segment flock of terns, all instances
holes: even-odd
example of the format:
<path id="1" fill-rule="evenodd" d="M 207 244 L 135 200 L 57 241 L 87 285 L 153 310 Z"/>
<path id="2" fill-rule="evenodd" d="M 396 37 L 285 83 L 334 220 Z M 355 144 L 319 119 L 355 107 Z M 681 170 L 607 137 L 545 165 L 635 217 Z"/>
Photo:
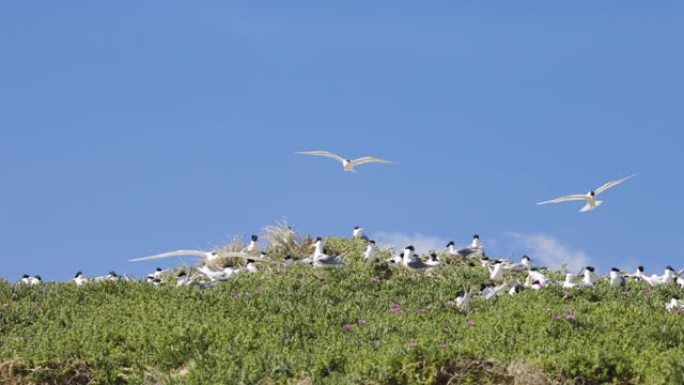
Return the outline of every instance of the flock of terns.
<path id="1" fill-rule="evenodd" d="M 597 275 L 594 267 L 586 266 L 578 274 L 566 273 L 563 282 L 556 282 L 544 274 L 545 270 L 532 266 L 532 259 L 524 255 L 519 263 L 513 263 L 506 259 L 491 260 L 484 253 L 484 246 L 478 235 L 474 235 L 469 247 L 458 249 L 452 241 L 448 243 L 440 256 L 434 251 L 423 258 L 417 253 L 414 246 L 406 246 L 403 251 L 384 261 L 378 259 L 381 253 L 375 242 L 364 235 L 363 228 L 356 226 L 351 237 L 365 240 L 367 244 L 362 260 L 367 264 L 381 263 L 404 268 L 412 272 L 428 272 L 442 267 L 453 257 L 477 267 L 477 262 L 488 271 L 490 283 L 481 285 L 479 295 L 487 301 L 502 295 L 515 295 L 524 290 L 541 290 L 553 285 L 559 285 L 566 289 L 593 287 L 602 278 Z M 271 259 L 266 251 L 259 251 L 258 236 L 253 235 L 248 246 L 237 252 L 225 252 L 194 250 L 178 250 L 130 260 L 136 262 L 187 256 L 202 258 L 202 265 L 189 272 L 182 270 L 175 277 L 177 287 L 196 285 L 202 287 L 213 287 L 242 273 L 259 273 L 257 263 L 278 264 L 285 267 L 295 264 L 307 264 L 317 268 L 341 266 L 345 264 L 344 255 L 335 255 L 326 250 L 322 238 L 315 238 L 312 254 L 297 260 L 288 254 L 281 262 Z M 662 275 L 646 275 L 643 266 L 639 266 L 634 274 L 626 274 L 613 267 L 606 278 L 611 287 L 623 287 L 628 279 L 641 281 L 651 286 L 674 285 L 684 288 L 684 269 L 678 272 L 668 265 Z M 614 180 L 584 194 L 573 194 L 537 203 L 541 205 L 578 201 L 586 202 L 579 212 L 592 211 L 603 203 L 597 196 L 633 177 L 633 175 L 620 179 Z M 355 172 L 358 166 L 371 163 L 392 164 L 392 161 L 370 156 L 353 159 L 348 159 L 327 151 L 305 151 L 297 154 L 327 157 L 342 163 L 344 171 Z M 79 271 L 72 280 L 78 287 L 90 282 L 121 280 L 135 280 L 128 275 L 120 276 L 112 272 L 105 276 L 88 279 Z M 225 264 L 218 270 L 210 267 L 209 263 L 225 258 L 234 258 L 246 260 L 244 266 L 238 267 L 234 264 Z M 158 268 L 144 280 L 155 285 L 164 284 L 162 278 L 169 275 L 168 271 Z M 467 309 L 471 296 L 471 290 L 461 290 L 457 294 L 455 303 Z M 673 297 L 666 307 L 668 311 L 684 311 L 684 304 L 679 297 Z M 37 285 L 42 283 L 41 277 L 24 275 L 19 282 L 26 285 Z M 517 280 L 525 275 L 523 283 Z"/>
<path id="2" fill-rule="evenodd" d="M 439 254 L 433 251 L 423 257 L 417 253 L 415 247 L 410 245 L 388 259 L 380 259 L 386 250 L 380 250 L 375 241 L 365 236 L 362 228 L 357 226 L 352 233 L 352 238 L 365 240 L 366 246 L 362 259 L 365 264 L 384 263 L 391 267 L 402 268 L 414 273 L 425 273 L 442 268 L 452 261 L 463 262 L 475 267 L 486 269 L 489 275 L 489 282 L 480 286 L 478 295 L 488 301 L 503 295 L 514 296 L 524 290 L 538 291 L 553 286 L 560 286 L 565 289 L 581 289 L 591 287 L 606 279 L 610 287 L 623 287 L 630 279 L 642 282 L 650 286 L 675 285 L 684 289 L 684 269 L 677 272 L 670 266 L 666 267 L 663 274 L 646 274 L 643 266 L 639 266 L 633 274 L 627 274 L 613 267 L 606 277 L 600 277 L 593 266 L 585 266 L 577 275 L 566 271 L 564 281 L 556 281 L 547 275 L 547 269 L 533 266 L 533 260 L 525 254 L 517 264 L 507 259 L 491 259 L 484 253 L 484 246 L 478 235 L 474 235 L 469 245 L 459 249 L 450 241 Z M 187 271 L 183 269 L 175 273 L 159 268 L 145 277 L 144 281 L 154 285 L 167 285 L 175 279 L 175 287 L 194 286 L 210 288 L 244 273 L 258 273 L 260 263 L 286 268 L 294 264 L 303 264 L 318 268 L 338 267 L 345 264 L 344 255 L 335 255 L 327 250 L 321 237 L 316 238 L 313 244 L 313 251 L 310 255 L 297 259 L 290 255 L 281 260 L 270 258 L 267 250 L 259 250 L 258 236 L 252 235 L 249 245 L 237 252 L 190 250 L 178 250 L 130 260 L 132 262 L 148 261 L 185 256 L 199 257 L 203 261 L 200 265 Z M 132 281 L 137 280 L 129 275 L 119 276 L 114 271 L 104 276 L 88 279 L 80 271 L 70 280 L 78 286 L 94 282 L 125 280 Z M 456 294 L 455 304 L 467 310 L 473 291 L 463 289 Z M 684 302 L 675 296 L 666 305 L 666 310 L 684 312 Z M 25 285 L 38 285 L 42 283 L 40 276 L 24 275 L 19 282 Z M 209 267 L 211 262 L 230 260 L 241 259 L 247 262 L 241 268 L 234 263 L 224 263 L 218 268 Z"/>

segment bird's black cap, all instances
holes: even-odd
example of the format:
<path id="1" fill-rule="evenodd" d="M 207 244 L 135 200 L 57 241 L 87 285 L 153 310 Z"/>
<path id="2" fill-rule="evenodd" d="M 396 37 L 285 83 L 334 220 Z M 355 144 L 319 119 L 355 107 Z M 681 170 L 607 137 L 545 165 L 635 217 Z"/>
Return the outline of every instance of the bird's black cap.
<path id="1" fill-rule="evenodd" d="M 258 236 L 256 235 L 252 235 L 251 238 L 252 241 L 256 241 L 258 240 Z"/>

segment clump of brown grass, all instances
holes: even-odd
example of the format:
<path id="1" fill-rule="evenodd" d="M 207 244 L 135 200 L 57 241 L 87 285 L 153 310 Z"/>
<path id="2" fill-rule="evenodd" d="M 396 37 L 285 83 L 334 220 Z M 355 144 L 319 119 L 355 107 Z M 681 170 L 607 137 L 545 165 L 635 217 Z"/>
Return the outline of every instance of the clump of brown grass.
<path id="1" fill-rule="evenodd" d="M 83 361 L 77 360 L 71 360 L 66 362 L 52 362 L 45 365 L 33 368 L 29 368 L 18 361 L 8 361 L 0 364 L 0 384 L 7 385 L 33 385 L 37 384 L 46 385 L 87 385 L 92 383 L 92 377 L 93 368 Z"/>
<path id="2" fill-rule="evenodd" d="M 302 237 L 293 227 L 289 225 L 287 221 L 283 219 L 272 225 L 267 226 L 263 229 L 264 237 L 268 243 L 267 252 L 270 258 L 275 260 L 282 259 L 289 255 L 295 258 L 300 259 L 306 257 L 313 251 L 312 246 L 315 240 L 310 236 Z"/>
<path id="3" fill-rule="evenodd" d="M 474 383 L 481 384 L 530 385 L 554 385 L 559 383 L 551 379 L 542 371 L 531 364 L 520 362 L 515 362 L 506 367 L 491 360 L 468 358 L 463 358 L 452 361 L 446 365 L 440 367 L 438 375 L 434 384 L 447 385 L 470 384 Z"/>

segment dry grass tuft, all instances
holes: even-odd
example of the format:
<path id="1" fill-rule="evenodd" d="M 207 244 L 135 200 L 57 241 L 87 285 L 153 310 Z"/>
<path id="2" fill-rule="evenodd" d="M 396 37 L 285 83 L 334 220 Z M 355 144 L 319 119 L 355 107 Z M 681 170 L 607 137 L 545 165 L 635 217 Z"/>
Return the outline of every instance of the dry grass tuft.
<path id="1" fill-rule="evenodd" d="M 435 384 L 444 385 L 475 384 L 488 384 L 492 385 L 496 384 L 515 385 L 555 385 L 559 383 L 551 379 L 542 371 L 530 363 L 515 362 L 506 367 L 499 364 L 492 360 L 474 359 L 465 358 L 456 360 L 440 368 Z"/>
<path id="2" fill-rule="evenodd" d="M 92 368 L 84 362 L 79 360 L 72 360 L 67 362 L 56 362 L 33 368 L 28 368 L 22 364 L 16 361 L 8 361 L 0 364 L 0 384 L 7 385 L 88 385 L 92 383 Z"/>

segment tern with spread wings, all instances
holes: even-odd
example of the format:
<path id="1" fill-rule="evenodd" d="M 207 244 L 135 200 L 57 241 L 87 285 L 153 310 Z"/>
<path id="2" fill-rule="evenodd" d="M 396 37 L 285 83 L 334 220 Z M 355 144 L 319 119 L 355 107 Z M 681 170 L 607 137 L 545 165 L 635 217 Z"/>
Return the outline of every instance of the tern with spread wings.
<path id="1" fill-rule="evenodd" d="M 351 160 L 343 158 L 333 153 L 326 151 L 306 151 L 304 152 L 297 152 L 297 154 L 320 156 L 331 158 L 336 160 L 340 162 L 343 166 L 345 171 L 352 172 L 356 172 L 355 168 L 361 165 L 369 163 L 380 163 L 389 164 L 393 163 L 393 162 L 375 157 L 369 156 L 359 158 Z"/>
<path id="2" fill-rule="evenodd" d="M 537 203 L 539 205 L 554 203 L 560 203 L 574 201 L 586 201 L 586 205 L 579 212 L 587 212 L 593 210 L 604 202 L 597 200 L 597 196 L 609 189 L 620 184 L 634 176 L 633 175 L 620 179 L 611 181 L 603 185 L 597 189 L 584 194 L 576 194 L 568 195 L 554 199 Z"/>

